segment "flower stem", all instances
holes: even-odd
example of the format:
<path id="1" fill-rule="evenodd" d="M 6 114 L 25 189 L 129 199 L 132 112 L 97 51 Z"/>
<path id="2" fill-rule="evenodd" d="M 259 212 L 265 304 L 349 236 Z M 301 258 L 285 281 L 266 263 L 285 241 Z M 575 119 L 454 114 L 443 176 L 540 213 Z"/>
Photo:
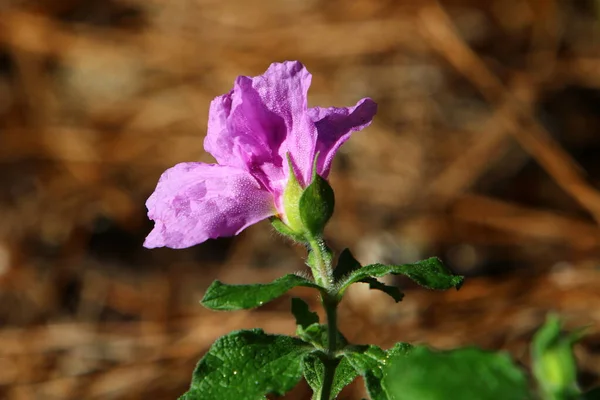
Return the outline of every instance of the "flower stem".
<path id="1" fill-rule="evenodd" d="M 311 238 L 308 243 L 312 254 L 309 257 L 310 263 L 309 263 L 316 281 L 321 285 L 329 290 L 333 284 L 333 277 L 331 263 L 331 258 L 328 253 L 328 249 L 322 238 Z"/>
<path id="2" fill-rule="evenodd" d="M 324 371 L 323 384 L 321 392 L 321 400 L 330 400 L 331 392 L 335 375 L 335 371 L 338 363 L 336 359 L 337 341 L 337 336 L 338 332 L 337 327 L 337 308 L 338 302 L 333 298 L 328 296 L 323 298 L 323 305 L 326 312 L 327 318 L 328 339 L 327 360 L 324 364 Z"/>
<path id="3" fill-rule="evenodd" d="M 322 295 L 322 303 L 326 313 L 327 319 L 328 340 L 327 343 L 327 358 L 324 362 L 324 369 L 323 384 L 320 392 L 320 400 L 330 400 L 336 369 L 338 362 L 336 358 L 338 329 L 337 326 L 337 311 L 338 301 L 335 296 L 331 293 L 334 285 L 333 273 L 330 253 L 322 238 L 316 238 L 309 241 L 310 249 L 312 253 L 310 265 L 312 269 L 316 281 L 330 292 Z"/>

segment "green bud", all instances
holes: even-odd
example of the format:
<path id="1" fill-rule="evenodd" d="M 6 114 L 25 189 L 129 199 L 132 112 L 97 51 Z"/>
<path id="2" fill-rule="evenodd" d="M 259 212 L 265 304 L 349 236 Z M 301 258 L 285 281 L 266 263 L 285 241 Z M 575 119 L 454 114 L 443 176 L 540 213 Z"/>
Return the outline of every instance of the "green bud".
<path id="1" fill-rule="evenodd" d="M 533 338 L 532 351 L 533 371 L 539 386 L 545 397 L 551 399 L 578 399 L 580 392 L 576 381 L 577 375 L 577 368 L 572 349 L 573 344 L 581 337 L 581 331 L 568 335 L 561 334 L 561 323 L 557 316 L 550 315 L 543 327 L 538 330 Z"/>
<path id="2" fill-rule="evenodd" d="M 299 201 L 299 209 L 302 222 L 307 232 L 313 237 L 321 237 L 325 226 L 333 214 L 335 202 L 334 193 L 328 182 L 320 176 L 315 174 L 312 182 L 304 191 Z"/>
<path id="3" fill-rule="evenodd" d="M 333 214 L 335 200 L 333 191 L 328 182 L 316 173 L 316 164 L 318 153 L 314 161 L 312 181 L 304 190 L 295 175 L 291 159 L 287 154 L 289 170 L 289 179 L 283 193 L 283 206 L 286 218 L 285 224 L 281 221 L 278 222 L 273 219 L 271 221 L 274 227 L 283 234 L 297 241 L 306 242 L 313 238 L 320 237 L 326 224 Z"/>

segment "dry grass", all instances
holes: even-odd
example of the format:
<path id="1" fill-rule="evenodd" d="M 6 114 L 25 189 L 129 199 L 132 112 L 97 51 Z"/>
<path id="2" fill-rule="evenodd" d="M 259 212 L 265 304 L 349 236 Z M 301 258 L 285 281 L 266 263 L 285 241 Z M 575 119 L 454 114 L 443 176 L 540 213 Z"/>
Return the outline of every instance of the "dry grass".
<path id="1" fill-rule="evenodd" d="M 314 75 L 309 102 L 314 105 L 348 105 L 368 95 L 381 105 L 375 124 L 345 145 L 330 177 L 337 194 L 336 214 L 330 228 L 333 248 L 351 247 L 361 261 L 402 262 L 437 254 L 457 271 L 472 276 L 460 292 L 432 293 L 407 287 L 406 301 L 395 306 L 378 294 L 355 288 L 341 310 L 342 329 L 352 340 L 388 346 L 398 340 L 426 342 L 438 347 L 472 344 L 509 350 L 527 364 L 527 342 L 548 311 L 560 311 L 569 328 L 591 324 L 590 335 L 576 348 L 584 385 L 598 384 L 600 359 L 600 194 L 598 190 L 600 138 L 600 12 L 596 1 L 538 0 L 485 1 L 293 0 L 218 1 L 214 0 L 145 1 L 27 0 L 0 3 L 0 214 L 0 397 L 10 399 L 172 399 L 186 390 L 194 364 L 216 337 L 234 329 L 257 326 L 271 332 L 293 333 L 287 298 L 253 312 L 212 313 L 196 303 L 213 278 L 234 282 L 268 281 L 286 272 L 303 269 L 302 252 L 273 235 L 267 223 L 256 225 L 236 238 L 214 241 L 186 250 L 145 250 L 140 246 L 150 227 L 143 204 L 164 169 L 180 161 L 211 160 L 201 149 L 210 99 L 229 90 L 236 75 L 259 75 L 273 60 L 300 59 Z M 360 385 L 353 385 L 342 398 L 360 399 Z M 301 385 L 289 398 L 308 399 L 307 388 Z M 313 292 L 293 292 L 318 306 Z"/>

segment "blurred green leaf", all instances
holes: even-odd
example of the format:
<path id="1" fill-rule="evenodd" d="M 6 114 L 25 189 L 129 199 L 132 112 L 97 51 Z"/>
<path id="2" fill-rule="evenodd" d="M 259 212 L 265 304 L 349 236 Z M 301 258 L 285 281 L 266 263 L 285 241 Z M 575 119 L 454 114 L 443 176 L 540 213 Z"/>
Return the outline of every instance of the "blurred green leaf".
<path id="1" fill-rule="evenodd" d="M 593 389 L 592 389 L 584 394 L 582 397 L 582 400 L 600 400 L 600 387 L 598 387 Z"/>
<path id="2" fill-rule="evenodd" d="M 424 346 L 417 346 L 409 352 L 391 357 L 384 368 L 383 387 L 390 400 L 445 400 L 450 398 L 465 400 L 493 400 L 497 399 L 508 400 L 522 400 L 531 398 L 524 373 L 513 363 L 509 356 L 505 354 L 489 352 L 474 348 L 466 348 L 443 352 L 433 351 Z"/>

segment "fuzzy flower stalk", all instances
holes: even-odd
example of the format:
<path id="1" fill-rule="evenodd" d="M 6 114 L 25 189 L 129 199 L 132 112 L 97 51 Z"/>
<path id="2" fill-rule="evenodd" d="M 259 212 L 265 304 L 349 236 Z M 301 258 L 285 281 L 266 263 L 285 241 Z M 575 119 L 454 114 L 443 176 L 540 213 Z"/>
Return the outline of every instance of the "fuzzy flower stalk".
<path id="1" fill-rule="evenodd" d="M 290 233 L 305 237 L 307 230 L 298 214 L 298 201 L 303 191 L 317 178 L 327 179 L 335 153 L 352 133 L 368 126 L 376 113 L 377 105 L 369 98 L 362 99 L 353 107 L 308 108 L 307 95 L 312 76 L 300 62 L 272 63 L 264 74 L 256 77 L 239 76 L 230 92 L 214 99 L 210 104 L 208 128 L 204 143 L 205 150 L 213 156 L 217 163 L 185 162 L 176 165 L 163 173 L 154 192 L 147 201 L 148 217 L 156 223 L 143 245 L 148 248 L 164 247 L 185 248 L 204 242 L 208 239 L 236 235 L 249 226 L 270 217 L 280 220 Z"/>

